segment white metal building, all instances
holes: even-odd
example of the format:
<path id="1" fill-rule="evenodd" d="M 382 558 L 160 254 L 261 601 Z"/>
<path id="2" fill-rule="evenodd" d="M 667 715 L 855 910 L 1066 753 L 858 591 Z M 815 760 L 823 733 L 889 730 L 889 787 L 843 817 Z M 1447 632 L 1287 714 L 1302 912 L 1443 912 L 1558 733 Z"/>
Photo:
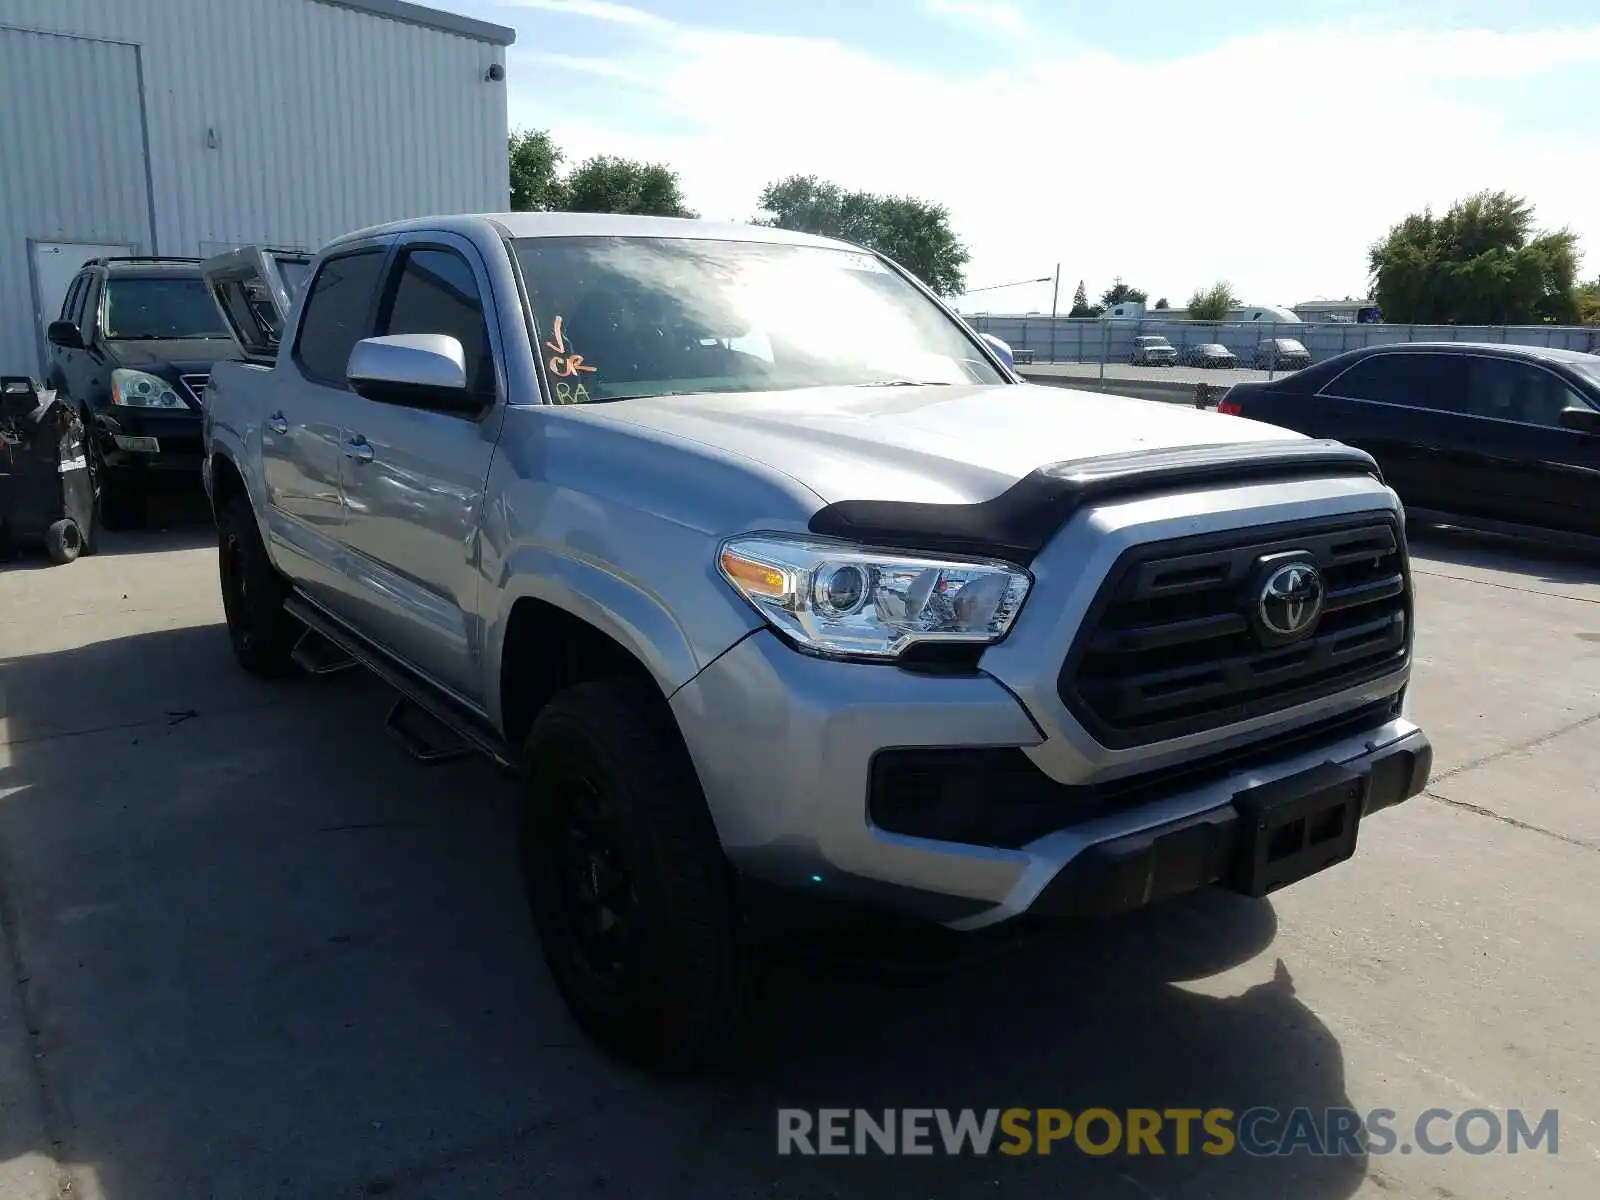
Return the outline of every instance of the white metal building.
<path id="1" fill-rule="evenodd" d="M 348 230 L 404 216 L 505 209 L 509 199 L 504 51 L 515 37 L 510 29 L 397 0 L 0 0 L 0 373 L 39 373 L 44 347 L 42 327 L 57 314 L 67 286 L 84 259 L 101 254 L 205 255 L 246 242 L 309 250 Z"/>

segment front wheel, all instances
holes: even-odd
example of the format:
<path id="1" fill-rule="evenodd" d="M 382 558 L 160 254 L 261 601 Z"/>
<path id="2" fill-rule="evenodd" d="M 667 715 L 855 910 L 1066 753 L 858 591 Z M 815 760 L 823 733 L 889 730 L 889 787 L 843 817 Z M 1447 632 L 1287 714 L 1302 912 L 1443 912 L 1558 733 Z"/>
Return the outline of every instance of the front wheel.
<path id="1" fill-rule="evenodd" d="M 659 694 L 647 682 L 611 678 L 580 684 L 556 696 L 537 717 L 525 747 L 524 819 L 520 851 L 527 899 L 554 982 L 577 1023 L 600 1044 L 637 1064 L 656 1069 L 684 1069 L 720 1056 L 736 1044 L 754 1004 L 758 972 L 756 948 L 741 927 L 734 885 L 693 770 Z"/>

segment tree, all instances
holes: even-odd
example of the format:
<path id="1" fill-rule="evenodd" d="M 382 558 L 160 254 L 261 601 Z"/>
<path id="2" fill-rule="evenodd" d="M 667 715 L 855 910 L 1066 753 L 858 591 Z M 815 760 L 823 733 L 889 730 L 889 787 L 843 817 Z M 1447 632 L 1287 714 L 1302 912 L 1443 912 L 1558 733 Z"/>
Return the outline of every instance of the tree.
<path id="1" fill-rule="evenodd" d="M 1099 317 L 1104 311 L 1102 306 L 1089 304 L 1084 282 L 1080 280 L 1074 293 L 1071 309 L 1068 314 L 1069 318 L 1092 318 Z"/>
<path id="2" fill-rule="evenodd" d="M 547 130 L 526 130 L 512 133 L 509 138 L 510 200 L 512 211 L 561 211 L 621 213 L 672 216 L 695 216 L 684 204 L 676 173 L 666 166 L 607 156 L 591 157 L 562 177 L 558 170 L 565 157 Z"/>
<path id="3" fill-rule="evenodd" d="M 1169 302 L 1166 297 L 1160 297 L 1156 302 L 1153 309 L 1160 310 L 1166 310 L 1170 308 Z"/>
<path id="4" fill-rule="evenodd" d="M 1568 323 L 1579 319 L 1575 282 L 1578 258 L 1575 235 L 1569 230 L 1537 231 L 1533 207 L 1524 199 L 1502 191 L 1482 191 L 1455 202 L 1442 218 L 1428 210 L 1407 216 L 1369 249 L 1369 264 L 1374 285 L 1373 298 L 1389 323 L 1494 324 Z"/>
<path id="5" fill-rule="evenodd" d="M 526 130 L 512 132 L 509 138 L 510 206 L 513 211 L 547 211 L 561 209 L 566 192 L 557 171 L 563 155 L 547 130 Z"/>
<path id="6" fill-rule="evenodd" d="M 1239 300 L 1226 280 L 1217 282 L 1207 288 L 1196 290 L 1189 299 L 1187 307 L 1189 319 L 1198 321 L 1221 322 L 1227 319 L 1231 310 L 1239 305 Z"/>
<path id="7" fill-rule="evenodd" d="M 1113 285 L 1102 294 L 1101 301 L 1103 307 L 1108 308 L 1115 305 L 1130 302 L 1144 303 L 1148 298 L 1148 294 L 1143 290 L 1127 285 L 1119 275 L 1114 281 Z"/>
<path id="8" fill-rule="evenodd" d="M 562 208 L 568 212 L 617 213 L 693 218 L 696 214 L 684 205 L 677 174 L 664 164 L 640 162 L 614 156 L 596 156 L 588 159 L 569 173 L 564 182 L 565 195 Z"/>
<path id="9" fill-rule="evenodd" d="M 813 176 L 793 176 L 766 185 L 758 201 L 764 215 L 756 223 L 833 237 L 863 245 L 893 259 L 941 295 L 959 294 L 965 284 L 965 267 L 970 254 L 953 232 L 947 208 L 908 196 L 891 196 L 848 190 Z"/>
<path id="10" fill-rule="evenodd" d="M 1588 325 L 1600 325 L 1600 276 L 1595 281 L 1578 286 L 1575 290 L 1575 300 L 1577 311 L 1577 319 L 1582 323 Z"/>

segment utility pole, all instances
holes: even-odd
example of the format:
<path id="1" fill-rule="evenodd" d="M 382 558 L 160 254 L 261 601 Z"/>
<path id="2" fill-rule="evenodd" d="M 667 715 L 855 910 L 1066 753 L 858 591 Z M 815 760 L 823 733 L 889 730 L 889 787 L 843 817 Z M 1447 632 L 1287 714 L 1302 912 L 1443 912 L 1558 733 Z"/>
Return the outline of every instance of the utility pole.
<path id="1" fill-rule="evenodd" d="M 1058 262 L 1055 266 L 1052 306 L 1052 311 L 1051 315 L 1053 320 L 1057 317 L 1058 309 L 1059 293 L 1060 271 L 1061 264 Z"/>

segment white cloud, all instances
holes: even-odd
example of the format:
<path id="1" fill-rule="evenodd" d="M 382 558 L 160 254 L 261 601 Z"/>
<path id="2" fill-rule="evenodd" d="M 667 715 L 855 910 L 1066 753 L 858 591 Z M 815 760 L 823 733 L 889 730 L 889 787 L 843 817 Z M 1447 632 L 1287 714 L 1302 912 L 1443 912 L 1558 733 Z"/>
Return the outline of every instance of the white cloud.
<path id="1" fill-rule="evenodd" d="M 993 33 L 1018 37 L 1026 36 L 1032 31 L 1029 22 L 1015 7 L 997 0 L 927 0 L 929 8 L 935 13 L 981 27 Z"/>
<path id="2" fill-rule="evenodd" d="M 710 217 L 747 219 L 763 184 L 790 173 L 813 173 L 852 187 L 917 195 L 946 204 L 973 254 L 968 280 L 976 286 L 1043 275 L 1061 261 L 1064 299 L 1080 277 L 1096 292 L 1116 274 L 1178 304 L 1198 285 L 1226 276 L 1254 303 L 1292 303 L 1316 294 L 1358 293 L 1365 285 L 1365 248 L 1403 214 L 1487 187 L 1508 188 L 1532 199 L 1542 222 L 1588 232 L 1590 252 L 1600 255 L 1592 188 L 1600 129 L 1541 136 L 1514 128 L 1496 101 L 1496 82 L 1534 79 L 1553 65 L 1600 64 L 1600 24 L 1563 30 L 1421 32 L 1365 22 L 1252 36 L 1169 61 L 1132 61 L 1077 47 L 1030 42 L 1005 69 L 939 73 L 887 62 L 841 40 L 763 35 L 680 25 L 599 0 L 521 0 L 530 6 L 591 15 L 648 31 L 642 48 L 609 55 L 604 70 L 640 83 L 655 126 L 682 131 L 647 136 L 581 112 L 551 110 L 548 94 L 512 95 L 513 121 L 551 127 L 572 158 L 605 151 L 667 162 L 679 169 L 689 203 Z M 1049 307 L 1047 287 L 994 294 L 994 307 Z"/>
<path id="3" fill-rule="evenodd" d="M 502 4 L 588 18 L 619 25 L 661 29 L 674 28 L 674 23 L 663 17 L 641 9 L 607 0 L 497 0 Z"/>

